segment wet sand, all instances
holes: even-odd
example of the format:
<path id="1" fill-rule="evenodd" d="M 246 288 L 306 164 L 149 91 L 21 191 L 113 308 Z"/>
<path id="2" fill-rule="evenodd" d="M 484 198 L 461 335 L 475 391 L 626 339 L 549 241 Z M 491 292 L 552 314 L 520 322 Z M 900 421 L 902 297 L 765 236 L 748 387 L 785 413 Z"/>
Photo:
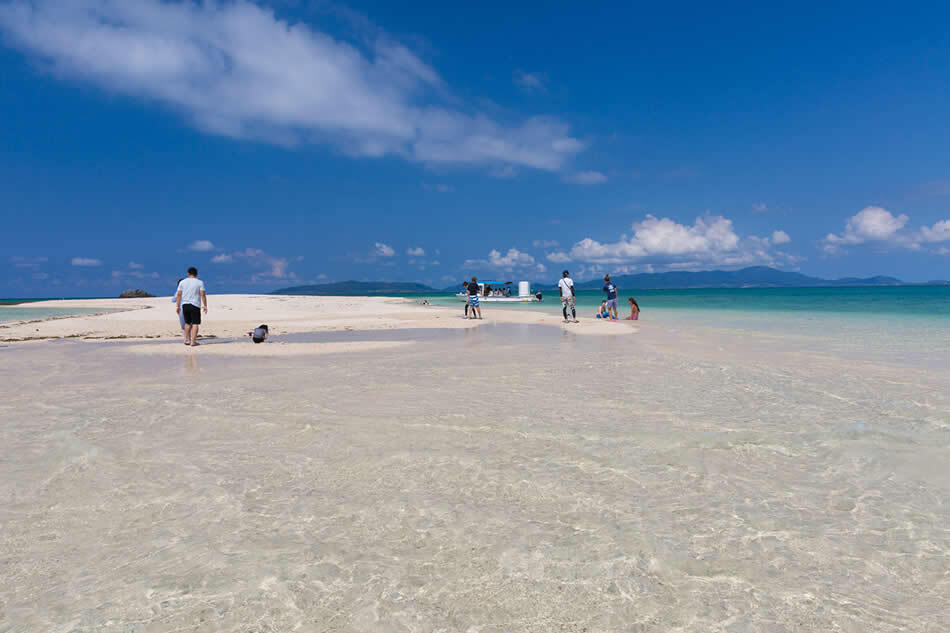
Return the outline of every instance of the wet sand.
<path id="1" fill-rule="evenodd" d="M 463 631 L 904 632 L 937 633 L 950 618 L 950 370 L 839 356 L 738 332 L 677 331 L 644 321 L 635 335 L 585 336 L 553 324 L 494 322 L 475 328 L 307 333 L 258 346 L 240 340 L 189 350 L 176 341 L 98 343 L 63 339 L 0 348 L 0 630 L 21 632 L 322 631 Z M 332 347 L 320 354 L 283 352 L 299 346 Z M 254 348 L 254 355 L 205 353 Z"/>

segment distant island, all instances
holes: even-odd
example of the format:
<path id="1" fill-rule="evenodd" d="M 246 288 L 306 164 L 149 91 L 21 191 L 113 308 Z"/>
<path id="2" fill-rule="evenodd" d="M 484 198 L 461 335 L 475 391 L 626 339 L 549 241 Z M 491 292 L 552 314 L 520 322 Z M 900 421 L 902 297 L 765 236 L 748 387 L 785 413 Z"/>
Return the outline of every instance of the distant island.
<path id="1" fill-rule="evenodd" d="M 829 280 L 767 267 L 750 267 L 730 272 L 718 270 L 691 272 L 684 271 L 627 275 L 613 275 L 611 280 L 624 289 L 652 290 L 681 289 L 828 287 L 869 287 L 913 285 L 950 285 L 950 280 L 936 280 L 921 284 L 910 284 L 893 277 L 879 276 L 864 278 L 851 277 Z M 420 283 L 406 282 L 370 282 L 348 281 L 283 288 L 270 293 L 281 295 L 345 296 L 390 295 L 417 295 L 456 292 L 461 288 L 461 277 L 458 284 L 442 289 L 437 289 Z M 603 284 L 600 278 L 577 283 L 578 289 L 600 289 Z M 556 280 L 541 282 L 532 282 L 532 289 L 550 290 L 556 288 Z"/>

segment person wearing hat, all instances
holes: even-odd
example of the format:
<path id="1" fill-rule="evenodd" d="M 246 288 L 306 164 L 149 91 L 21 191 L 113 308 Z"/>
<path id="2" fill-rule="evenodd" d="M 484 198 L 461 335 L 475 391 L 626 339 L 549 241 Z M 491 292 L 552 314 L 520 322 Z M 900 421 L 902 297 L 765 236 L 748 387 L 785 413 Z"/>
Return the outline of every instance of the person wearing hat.
<path id="1" fill-rule="evenodd" d="M 558 281 L 558 286 L 562 303 L 562 310 L 565 323 L 572 321 L 575 323 L 579 322 L 576 317 L 576 310 L 575 303 L 576 299 L 574 283 L 570 277 L 568 269 L 562 272 L 562 279 Z M 571 319 L 568 318 L 568 308 L 570 308 L 571 315 Z"/>

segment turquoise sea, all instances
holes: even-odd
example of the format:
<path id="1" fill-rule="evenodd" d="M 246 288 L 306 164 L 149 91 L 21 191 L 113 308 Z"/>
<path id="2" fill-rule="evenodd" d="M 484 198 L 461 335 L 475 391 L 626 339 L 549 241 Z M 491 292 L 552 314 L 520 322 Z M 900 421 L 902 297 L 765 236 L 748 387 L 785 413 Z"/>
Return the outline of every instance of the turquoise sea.
<path id="1" fill-rule="evenodd" d="M 16 321 L 25 321 L 67 316 L 101 313 L 103 309 L 75 308 L 32 308 L 29 304 L 39 300 L 17 299 L 0 299 L 0 323 Z M 16 308 L 8 306 L 12 304 L 20 304 Z"/>
<path id="2" fill-rule="evenodd" d="M 930 320 L 950 320 L 950 286 L 899 286 L 890 287 L 796 288 L 700 289 L 620 291 L 620 303 L 625 306 L 628 297 L 634 297 L 644 312 L 654 310 L 694 313 L 726 313 L 747 314 L 751 313 L 782 314 L 799 317 L 808 314 L 846 314 L 865 318 L 886 317 L 894 318 L 919 317 Z M 602 292 L 585 290 L 578 293 L 577 304 L 579 309 L 592 312 L 600 305 Z M 559 297 L 552 292 L 546 292 L 542 304 L 529 304 L 536 308 L 553 306 L 560 310 Z M 438 297 L 440 303 L 447 299 L 455 301 L 454 297 Z"/>
<path id="3" fill-rule="evenodd" d="M 950 363 L 950 286 L 902 286 L 898 287 L 878 287 L 743 289 L 620 290 L 620 318 L 630 315 L 627 297 L 634 296 L 641 309 L 639 325 L 650 328 L 661 327 L 671 331 L 703 331 L 714 337 L 717 331 L 741 332 L 767 340 L 779 338 L 803 349 L 833 353 L 856 359 L 942 366 Z M 561 314 L 560 298 L 549 291 L 541 304 L 483 304 L 483 310 L 542 310 L 554 315 Z M 578 318 L 593 318 L 602 299 L 601 291 L 581 291 L 577 297 Z M 442 296 L 429 300 L 439 304 L 455 304 L 462 311 L 462 301 L 456 297 Z"/>

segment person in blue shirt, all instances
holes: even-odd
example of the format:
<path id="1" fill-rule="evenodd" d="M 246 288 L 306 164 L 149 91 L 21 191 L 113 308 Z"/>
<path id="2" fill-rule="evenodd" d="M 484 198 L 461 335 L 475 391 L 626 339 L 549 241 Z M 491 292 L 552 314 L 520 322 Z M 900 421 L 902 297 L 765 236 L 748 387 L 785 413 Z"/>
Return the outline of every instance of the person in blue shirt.
<path id="1" fill-rule="evenodd" d="M 617 305 L 618 303 L 617 286 L 610 281 L 610 276 L 608 273 L 604 278 L 605 284 L 603 288 L 603 292 L 606 293 L 606 305 L 611 319 L 618 320 Z"/>

